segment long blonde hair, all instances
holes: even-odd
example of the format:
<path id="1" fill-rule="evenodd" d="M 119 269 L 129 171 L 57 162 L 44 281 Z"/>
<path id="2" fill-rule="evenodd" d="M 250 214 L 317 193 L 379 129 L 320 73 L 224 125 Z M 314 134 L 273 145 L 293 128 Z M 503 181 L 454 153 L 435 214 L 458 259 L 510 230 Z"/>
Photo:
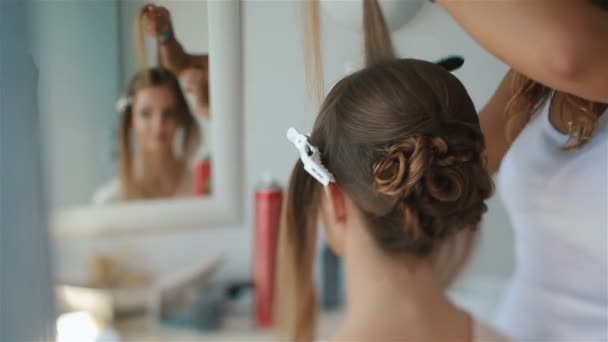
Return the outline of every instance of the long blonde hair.
<path id="1" fill-rule="evenodd" d="M 183 130 L 183 139 L 181 143 L 182 156 L 179 174 L 183 176 L 187 171 L 187 169 L 199 145 L 200 135 L 198 124 L 190 112 L 187 102 L 179 85 L 178 81 L 173 73 L 165 69 L 159 68 L 150 68 L 139 72 L 132 78 L 126 91 L 125 98 L 129 99 L 127 105 L 122 108 L 119 132 L 119 170 L 122 200 L 126 200 L 140 197 L 133 175 L 133 147 L 131 141 L 131 135 L 133 110 L 132 102 L 138 91 L 145 88 L 163 85 L 168 85 L 173 91 L 177 101 L 178 109 L 176 113 L 178 122 Z"/>
<path id="2" fill-rule="evenodd" d="M 323 97 L 324 91 L 324 79 L 322 57 L 322 35 L 321 37 L 322 26 L 320 0 L 307 0 L 301 2 L 302 20 L 304 48 L 305 72 L 308 95 L 314 102 L 318 102 Z M 394 59 L 396 55 L 390 37 L 390 31 L 377 1 L 363 1 L 363 7 L 364 14 L 363 18 L 365 34 L 364 47 L 363 51 L 366 65 L 377 63 L 386 60 Z"/>
<path id="3" fill-rule="evenodd" d="M 310 137 L 311 143 L 320 149 L 324 165 L 333 173 L 338 184 L 358 207 L 367 221 L 369 232 L 379 249 L 396 258 L 407 256 L 430 261 L 438 266 L 440 282 L 446 287 L 463 266 L 471 251 L 481 217 L 487 208 L 484 202 L 492 193 L 492 182 L 485 166 L 484 142 L 475 108 L 463 85 L 444 68 L 433 63 L 410 59 L 397 59 L 377 0 L 364 0 L 364 15 L 366 68 L 342 79 L 334 86 L 323 102 Z M 304 169 L 302 162 L 298 160 L 291 174 L 284 207 L 279 237 L 275 316 L 281 340 L 312 341 L 315 336 L 317 305 L 313 275 L 317 236 L 317 224 L 322 188 Z M 319 15 L 318 11 L 308 11 L 309 15 Z M 314 66 L 308 70 L 323 70 Z M 309 51 L 314 56 L 319 52 Z"/>
<path id="4" fill-rule="evenodd" d="M 134 49 L 137 63 L 139 70 L 145 70 L 149 68 L 149 63 L 147 55 L 147 49 L 144 30 L 143 25 L 143 18 L 146 12 L 148 7 L 152 3 L 147 3 L 141 7 L 136 15 L 133 26 L 133 35 Z M 159 58 L 157 62 L 161 62 Z M 157 55 L 158 57 L 158 50 Z"/>
<path id="5" fill-rule="evenodd" d="M 515 139 L 537 111 L 549 100 L 553 99 L 554 108 L 559 109 L 562 116 L 560 119 L 568 124 L 568 132 L 569 140 L 561 149 L 570 150 L 582 147 L 592 138 L 597 128 L 600 112 L 603 108 L 601 105 L 570 94 L 554 90 L 541 84 L 518 72 L 511 71 L 511 84 L 513 95 L 506 108 L 506 119 L 505 134 L 507 141 L 511 142 Z M 569 118 L 563 117 L 566 112 L 573 116 Z"/>

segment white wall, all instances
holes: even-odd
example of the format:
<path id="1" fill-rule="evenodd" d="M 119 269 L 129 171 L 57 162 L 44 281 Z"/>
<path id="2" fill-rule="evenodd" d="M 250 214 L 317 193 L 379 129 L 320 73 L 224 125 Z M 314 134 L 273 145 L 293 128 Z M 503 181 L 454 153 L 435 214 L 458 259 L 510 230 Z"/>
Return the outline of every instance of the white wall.
<path id="1" fill-rule="evenodd" d="M 244 49 L 243 56 L 245 85 L 244 137 L 246 180 L 246 194 L 252 199 L 255 185 L 263 173 L 269 172 L 285 184 L 297 155 L 285 138 L 285 129 L 291 126 L 310 129 L 315 114 L 307 109 L 305 98 L 303 61 L 300 41 L 298 2 L 247 1 L 242 4 Z M 243 227 L 219 230 L 194 230 L 177 232 L 156 233 L 145 236 L 114 239 L 90 242 L 61 242 L 56 250 L 60 265 L 60 274 L 66 276 L 75 272 L 86 254 L 91 251 L 121 249 L 136 254 L 157 272 L 164 272 L 223 252 L 228 258 L 221 278 L 246 277 L 250 272 L 252 249 L 252 201 L 246 201 L 247 220 Z M 468 88 L 478 108 L 486 101 L 506 70 L 504 66 L 479 48 L 438 6 L 429 3 L 424 5 L 418 17 L 405 28 L 394 34 L 395 44 L 404 56 L 435 60 L 448 54 L 460 54 L 466 57 L 465 65 L 457 74 Z M 512 238 L 506 216 L 498 201 L 492 199 L 484 227 L 485 234 L 479 256 L 472 266 L 471 272 L 476 275 L 483 274 L 506 276 L 512 267 Z M 328 84 L 342 76 L 344 61 L 358 59 L 361 50 L 360 35 L 326 21 L 325 37 L 326 65 Z"/>
<path id="2" fill-rule="evenodd" d="M 41 123 L 38 107 L 36 84 L 38 77 L 31 55 L 28 31 L 27 3 L 23 1 L 0 1 L 0 341 L 53 341 L 55 333 L 55 310 L 52 295 L 52 272 L 47 220 L 48 206 L 47 193 L 43 163 Z"/>

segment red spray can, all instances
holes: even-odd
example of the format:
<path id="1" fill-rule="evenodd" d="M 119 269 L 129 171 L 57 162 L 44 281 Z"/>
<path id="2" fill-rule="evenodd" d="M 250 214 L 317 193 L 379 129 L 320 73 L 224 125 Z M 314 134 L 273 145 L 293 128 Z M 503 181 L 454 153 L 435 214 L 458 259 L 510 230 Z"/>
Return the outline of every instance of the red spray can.
<path id="1" fill-rule="evenodd" d="M 211 165 L 211 160 L 208 158 L 204 158 L 204 159 L 197 161 L 194 166 L 194 171 L 195 191 L 196 195 L 201 196 L 206 196 L 210 194 Z"/>
<path id="2" fill-rule="evenodd" d="M 275 274 L 275 267 L 278 236 L 283 195 L 282 189 L 278 183 L 268 177 L 262 181 L 256 189 L 255 198 L 255 248 L 254 271 L 255 303 L 255 316 L 257 327 L 268 327 L 272 326 L 272 316 Z"/>

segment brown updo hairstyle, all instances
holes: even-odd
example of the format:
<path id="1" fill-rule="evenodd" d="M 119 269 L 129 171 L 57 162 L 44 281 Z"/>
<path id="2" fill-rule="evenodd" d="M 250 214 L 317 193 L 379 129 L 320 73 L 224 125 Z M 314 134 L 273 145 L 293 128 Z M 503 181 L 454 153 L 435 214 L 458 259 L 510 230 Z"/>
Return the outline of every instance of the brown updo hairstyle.
<path id="1" fill-rule="evenodd" d="M 485 201 L 492 193 L 492 182 L 486 168 L 484 140 L 475 108 L 462 83 L 445 69 L 433 63 L 412 59 L 396 59 L 386 25 L 377 0 L 364 0 L 365 47 L 367 67 L 340 80 L 331 90 L 322 104 L 310 136 L 310 142 L 321 150 L 323 163 L 334 176 L 337 184 L 352 200 L 365 218 L 371 236 L 379 249 L 392 257 L 431 263 L 441 268 L 449 264 L 450 274 L 439 281 L 446 286 L 470 253 L 482 215 L 487 209 Z M 318 216 L 323 186 L 305 171 L 302 162 L 298 160 L 290 177 L 280 230 L 277 281 L 277 305 L 274 316 L 278 323 L 281 340 L 314 341 L 315 321 L 317 308 L 313 277 L 316 248 Z"/>
<path id="2" fill-rule="evenodd" d="M 173 91 L 177 102 L 178 109 L 176 113 L 178 124 L 183 131 L 183 137 L 180 145 L 182 153 L 181 158 L 182 162 L 180 174 L 184 175 L 188 171 L 187 168 L 195 153 L 199 145 L 200 139 L 200 135 L 198 125 L 191 113 L 183 93 L 176 77 L 172 72 L 162 68 L 149 68 L 140 71 L 132 78 L 127 88 L 125 96 L 130 99 L 129 104 L 122 109 L 120 122 L 119 135 L 119 169 L 121 189 L 121 196 L 123 200 L 138 198 L 141 196 L 135 184 L 133 176 L 133 147 L 131 141 L 132 117 L 132 103 L 138 91 L 151 87 L 166 85 Z"/>

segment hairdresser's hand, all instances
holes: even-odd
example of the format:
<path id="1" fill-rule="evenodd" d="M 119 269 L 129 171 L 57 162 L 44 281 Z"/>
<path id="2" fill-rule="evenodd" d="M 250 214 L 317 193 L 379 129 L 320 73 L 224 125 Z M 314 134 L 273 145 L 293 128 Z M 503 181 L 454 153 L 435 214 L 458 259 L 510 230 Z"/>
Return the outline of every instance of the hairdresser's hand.
<path id="1" fill-rule="evenodd" d="M 207 80 L 204 74 L 204 71 L 199 68 L 190 67 L 181 72 L 179 76 L 183 90 L 187 93 L 190 94 L 198 93 L 199 88 L 200 90 Z"/>
<path id="2" fill-rule="evenodd" d="M 192 111 L 197 115 L 201 115 L 205 117 L 209 117 L 209 98 L 208 75 L 206 71 L 195 67 L 191 67 L 186 69 L 179 74 L 179 79 Z"/>
<path id="3" fill-rule="evenodd" d="M 170 21 L 170 14 L 166 7 L 151 5 L 147 5 L 145 12 L 142 18 L 143 22 L 143 26 L 146 33 L 152 36 L 157 37 L 169 29 Z"/>

